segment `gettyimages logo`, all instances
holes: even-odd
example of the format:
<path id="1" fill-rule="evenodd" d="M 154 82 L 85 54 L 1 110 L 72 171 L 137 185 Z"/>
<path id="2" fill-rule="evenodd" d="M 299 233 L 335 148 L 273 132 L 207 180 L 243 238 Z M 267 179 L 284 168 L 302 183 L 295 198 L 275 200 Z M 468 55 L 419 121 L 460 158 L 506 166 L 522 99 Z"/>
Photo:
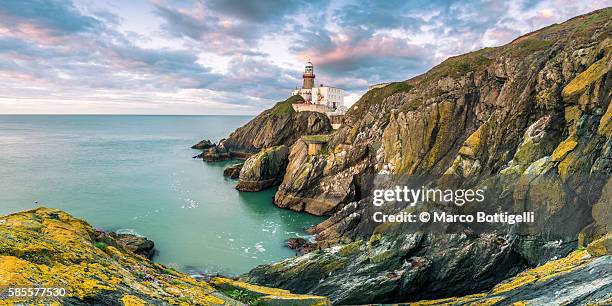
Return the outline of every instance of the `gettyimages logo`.
<path id="1" fill-rule="evenodd" d="M 446 224 L 466 224 L 479 223 L 512 225 L 520 223 L 532 223 L 536 220 L 534 212 L 522 212 L 518 214 L 506 212 L 495 212 L 479 211 L 472 209 L 467 213 L 461 213 L 461 208 L 468 203 L 478 204 L 485 202 L 485 189 L 444 189 L 419 187 L 421 188 L 411 188 L 407 186 L 396 186 L 390 189 L 377 189 L 372 192 L 372 204 L 376 207 L 384 208 L 386 204 L 392 203 L 394 207 L 399 207 L 400 211 L 395 210 L 391 213 L 376 210 L 372 215 L 373 221 L 377 223 L 399 223 Z M 434 206 L 438 209 L 428 209 L 428 203 L 443 204 Z M 418 211 L 420 204 L 424 210 Z"/>
<path id="2" fill-rule="evenodd" d="M 420 202 L 452 203 L 458 206 L 462 206 L 467 203 L 472 202 L 483 202 L 485 199 L 485 189 L 450 189 L 426 188 L 423 186 L 418 189 L 413 189 L 406 186 L 395 186 L 395 189 L 376 189 L 373 193 L 373 205 L 377 206 L 381 206 L 387 202 L 403 202 L 413 206 Z"/>

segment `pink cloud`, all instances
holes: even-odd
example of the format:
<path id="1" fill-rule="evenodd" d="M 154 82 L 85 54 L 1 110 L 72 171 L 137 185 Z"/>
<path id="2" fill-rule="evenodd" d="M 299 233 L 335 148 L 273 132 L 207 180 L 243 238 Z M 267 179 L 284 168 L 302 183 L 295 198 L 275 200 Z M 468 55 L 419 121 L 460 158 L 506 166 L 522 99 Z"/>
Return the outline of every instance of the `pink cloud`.
<path id="1" fill-rule="evenodd" d="M 375 35 L 366 39 L 354 42 L 348 39 L 335 39 L 336 44 L 332 50 L 325 52 L 312 48 L 303 51 L 298 54 L 299 58 L 304 61 L 316 58 L 317 64 L 329 64 L 369 57 L 413 57 L 418 58 L 425 55 L 425 49 L 415 44 L 407 43 L 406 39 L 401 39 L 384 35 Z"/>

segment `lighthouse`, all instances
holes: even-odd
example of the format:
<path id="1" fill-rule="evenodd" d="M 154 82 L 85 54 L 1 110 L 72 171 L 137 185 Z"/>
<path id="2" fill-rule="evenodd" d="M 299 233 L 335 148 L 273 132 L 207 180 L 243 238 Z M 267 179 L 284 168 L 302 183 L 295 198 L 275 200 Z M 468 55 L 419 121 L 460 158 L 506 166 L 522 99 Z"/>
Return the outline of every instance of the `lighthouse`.
<path id="1" fill-rule="evenodd" d="M 324 113 L 329 117 L 332 124 L 332 127 L 337 129 L 342 123 L 344 115 L 347 109 L 343 102 L 345 94 L 344 90 L 336 87 L 320 85 L 321 86 L 315 86 L 315 76 L 312 62 L 308 61 L 305 67 L 303 75 L 303 84 L 302 88 L 297 88 L 291 92 L 292 96 L 300 95 L 303 99 L 303 102 L 295 103 L 291 105 L 296 112 L 309 111 Z"/>
<path id="2" fill-rule="evenodd" d="M 305 65 L 305 70 L 303 76 L 303 89 L 311 89 L 314 87 L 314 83 L 315 75 L 313 69 L 313 65 L 310 61 Z"/>

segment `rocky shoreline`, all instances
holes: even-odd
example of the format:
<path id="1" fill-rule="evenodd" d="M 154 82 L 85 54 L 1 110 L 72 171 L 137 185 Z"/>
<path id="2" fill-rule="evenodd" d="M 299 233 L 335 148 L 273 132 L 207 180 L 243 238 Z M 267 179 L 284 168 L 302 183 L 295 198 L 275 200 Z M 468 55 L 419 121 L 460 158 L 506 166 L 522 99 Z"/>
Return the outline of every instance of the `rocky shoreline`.
<path id="1" fill-rule="evenodd" d="M 525 35 L 504 46 L 484 49 L 448 59 L 423 75 L 370 90 L 347 111 L 344 125 L 335 131 L 325 127 L 325 120 L 309 112 L 294 113 L 286 106 L 293 98 L 279 103 L 234 132 L 221 144 L 230 151 L 251 153 L 240 172 L 238 184 L 251 191 L 279 185 L 273 203 L 282 208 L 330 217 L 310 230 L 322 250 L 253 269 L 244 279 L 259 284 L 282 287 L 304 293 L 327 295 L 336 304 L 378 303 L 440 298 L 493 291 L 485 299 L 503 304 L 513 301 L 511 289 L 497 295 L 496 288 L 522 271 L 565 257 L 578 248 L 591 248 L 591 257 L 604 256 L 588 263 L 608 271 L 610 250 L 609 203 L 612 168 L 612 55 L 611 26 L 612 8 L 606 8 Z M 375 223 L 370 216 L 378 209 L 371 204 L 369 197 L 376 183 L 378 188 L 406 183 L 413 177 L 426 177 L 428 185 L 449 188 L 485 188 L 489 199 L 483 206 L 487 211 L 532 212 L 539 217 L 534 225 L 509 228 L 488 228 L 479 233 L 468 230 L 455 230 L 450 233 L 431 233 L 409 224 Z M 270 162 L 265 152 L 280 145 L 289 147 L 286 168 Z M 539 284 L 531 297 L 526 290 L 516 294 L 533 301 L 552 295 L 548 290 L 561 290 L 562 286 Z M 307 135 L 325 135 L 325 150 L 309 152 Z M 598 295 L 591 292 L 567 301 L 608 302 L 610 294 Z M 391 211 L 411 211 L 404 203 L 393 203 Z M 610 289 L 610 281 L 606 279 L 602 288 Z M 457 208 L 459 214 L 470 208 Z M 293 120 L 294 124 L 276 124 Z"/>
<path id="2" fill-rule="evenodd" d="M 0 291 L 0 304 L 41 304 L 84 305 L 244 305 L 253 304 L 276 305 L 331 305 L 329 299 L 319 296 L 294 294 L 287 290 L 259 286 L 236 280 L 212 275 L 205 280 L 197 280 L 183 273 L 148 259 L 154 247 L 154 243 L 146 238 L 128 234 L 120 234 L 96 230 L 87 223 L 59 210 L 42 207 L 0 217 L 0 285 L 14 287 L 62 287 L 66 294 L 55 298 L 19 296 L 7 297 Z"/>

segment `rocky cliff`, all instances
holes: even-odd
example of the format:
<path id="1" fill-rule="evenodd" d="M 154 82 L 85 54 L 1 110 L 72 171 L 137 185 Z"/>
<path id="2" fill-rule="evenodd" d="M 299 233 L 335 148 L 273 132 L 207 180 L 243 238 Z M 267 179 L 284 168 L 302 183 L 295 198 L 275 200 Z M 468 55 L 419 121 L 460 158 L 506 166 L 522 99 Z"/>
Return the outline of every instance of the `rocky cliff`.
<path id="1" fill-rule="evenodd" d="M 227 139 L 221 141 L 221 145 L 230 151 L 234 152 L 255 153 L 264 148 L 282 145 L 292 145 L 301 135 L 306 135 L 326 133 L 331 131 L 331 124 L 325 114 L 314 112 L 295 112 L 291 104 L 303 101 L 302 96 L 293 96 L 284 101 L 278 103 L 273 107 L 263 112 L 242 127 L 231 133 Z"/>
<path id="2" fill-rule="evenodd" d="M 580 245 L 584 246 L 610 232 L 610 175 L 612 171 L 612 77 L 612 8 L 607 8 L 527 34 L 504 46 L 484 49 L 448 59 L 423 75 L 369 91 L 347 112 L 344 125 L 331 136 L 325 153 L 312 156 L 305 153 L 305 144 L 299 140 L 291 148 L 286 174 L 275 198 L 276 205 L 315 214 L 332 214 L 330 218 L 312 229 L 321 246 L 332 246 L 327 250 L 256 268 L 245 278 L 251 281 L 303 292 L 330 295 L 335 303 L 396 302 L 470 294 L 491 289 L 496 283 L 525 269 L 566 255 Z M 405 224 L 372 222 L 374 209 L 369 197 L 374 186 L 382 187 L 405 183 L 416 176 L 423 184 L 456 188 L 482 188 L 487 190 L 487 202 L 480 206 L 489 211 L 533 211 L 538 217 L 534 225 L 481 229 L 477 232 L 449 228 L 450 234 L 433 232 Z M 410 207 L 398 202 L 386 207 L 389 212 L 410 211 Z M 475 208 L 467 206 L 456 210 L 463 213 Z"/>
<path id="3" fill-rule="evenodd" d="M 263 149 L 261 151 L 247 159 L 242 166 L 239 176 L 239 181 L 235 189 L 243 191 L 259 191 L 280 184 L 284 175 L 288 160 L 289 147 L 282 145 Z"/>
<path id="4" fill-rule="evenodd" d="M 87 223 L 56 209 L 40 208 L 0 217 L 0 305 L 9 304 L 100 305 L 242 305 L 250 304 L 283 305 L 328 305 L 329 301 L 323 297 L 292 294 L 288 291 L 252 285 L 223 278 L 214 278 L 209 282 L 199 281 L 187 275 L 149 260 L 132 252 L 130 243 L 125 247 L 113 240 L 112 234 L 101 236 Z M 66 296 L 53 298 L 8 297 L 8 288 L 29 288 L 55 287 L 65 289 Z"/>

